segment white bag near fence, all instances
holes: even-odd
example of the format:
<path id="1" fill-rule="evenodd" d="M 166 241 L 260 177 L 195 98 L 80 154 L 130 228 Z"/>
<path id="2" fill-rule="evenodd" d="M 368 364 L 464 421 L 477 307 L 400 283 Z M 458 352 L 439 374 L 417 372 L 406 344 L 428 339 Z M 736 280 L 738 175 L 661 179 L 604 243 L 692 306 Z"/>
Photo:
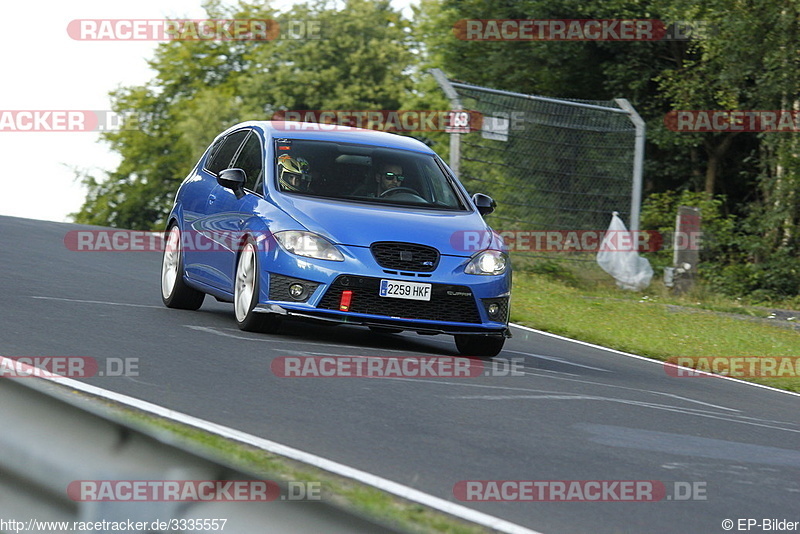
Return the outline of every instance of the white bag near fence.
<path id="1" fill-rule="evenodd" d="M 617 212 L 613 212 L 611 223 L 601 245 L 600 250 L 597 255 L 597 262 L 601 268 L 615 279 L 619 288 L 639 291 L 648 287 L 653 275 L 653 270 L 648 260 L 639 256 L 636 245 L 637 239 L 633 232 L 628 232 L 623 222 L 619 217 Z"/>

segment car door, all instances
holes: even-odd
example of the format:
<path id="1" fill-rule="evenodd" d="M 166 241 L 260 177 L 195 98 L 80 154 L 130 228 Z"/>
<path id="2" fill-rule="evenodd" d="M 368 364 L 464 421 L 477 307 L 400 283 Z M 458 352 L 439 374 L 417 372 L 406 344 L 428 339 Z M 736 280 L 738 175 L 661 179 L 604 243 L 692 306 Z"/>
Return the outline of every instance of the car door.
<path id="1" fill-rule="evenodd" d="M 250 128 L 233 132 L 224 138 L 219 147 L 211 154 L 203 167 L 197 171 L 203 184 L 209 184 L 204 189 L 208 191 L 204 199 L 198 198 L 189 225 L 189 234 L 184 237 L 184 258 L 187 274 L 192 278 L 220 289 L 228 289 L 229 278 L 220 267 L 230 263 L 233 252 L 224 246 L 223 238 L 238 229 L 230 225 L 230 218 L 227 214 L 233 207 L 235 196 L 232 191 L 217 184 L 217 177 L 221 171 L 229 167 L 250 133 Z"/>
<path id="2" fill-rule="evenodd" d="M 213 234 L 216 238 L 215 246 L 217 250 L 229 251 L 229 254 L 219 253 L 213 255 L 211 266 L 220 279 L 221 288 L 232 292 L 235 273 L 236 257 L 246 223 L 256 210 L 257 203 L 263 198 L 264 152 L 260 137 L 257 132 L 251 130 L 228 167 L 242 169 L 245 173 L 246 178 L 244 186 L 245 195 L 237 199 L 233 190 L 220 186 L 211 193 L 216 197 L 210 212 L 210 218 L 218 232 Z"/>

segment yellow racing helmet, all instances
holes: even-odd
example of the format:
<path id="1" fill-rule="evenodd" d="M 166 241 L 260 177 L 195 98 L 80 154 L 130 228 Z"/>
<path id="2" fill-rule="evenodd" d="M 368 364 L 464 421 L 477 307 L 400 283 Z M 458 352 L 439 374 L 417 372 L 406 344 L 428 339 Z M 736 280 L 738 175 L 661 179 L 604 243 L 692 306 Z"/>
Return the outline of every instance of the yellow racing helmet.
<path id="1" fill-rule="evenodd" d="M 302 158 L 293 158 L 287 154 L 278 157 L 278 168 L 279 182 L 282 190 L 289 191 L 307 191 L 310 180 L 310 175 L 308 171 L 308 162 Z"/>

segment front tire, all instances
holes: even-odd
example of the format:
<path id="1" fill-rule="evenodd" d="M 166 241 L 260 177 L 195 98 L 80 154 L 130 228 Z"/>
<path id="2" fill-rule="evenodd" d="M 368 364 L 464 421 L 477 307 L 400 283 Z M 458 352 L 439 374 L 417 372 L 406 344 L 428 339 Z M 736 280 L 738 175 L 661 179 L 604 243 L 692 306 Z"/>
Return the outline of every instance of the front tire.
<path id="1" fill-rule="evenodd" d="M 489 335 L 455 335 L 455 343 L 460 354 L 464 356 L 472 356 L 486 358 L 492 358 L 501 352 L 505 342 L 505 336 Z"/>
<path id="2" fill-rule="evenodd" d="M 196 310 L 200 308 L 203 302 L 205 294 L 187 285 L 183 279 L 183 254 L 181 248 L 181 233 L 177 224 L 173 224 L 169 229 L 162 259 L 161 280 L 161 291 L 162 301 L 167 307 L 177 309 Z"/>
<path id="3" fill-rule="evenodd" d="M 280 318 L 270 314 L 254 313 L 254 309 L 258 303 L 260 291 L 260 272 L 256 245 L 252 239 L 248 239 L 243 246 L 238 258 L 234 283 L 234 308 L 236 320 L 239 328 L 244 331 L 273 333 L 278 330 Z"/>

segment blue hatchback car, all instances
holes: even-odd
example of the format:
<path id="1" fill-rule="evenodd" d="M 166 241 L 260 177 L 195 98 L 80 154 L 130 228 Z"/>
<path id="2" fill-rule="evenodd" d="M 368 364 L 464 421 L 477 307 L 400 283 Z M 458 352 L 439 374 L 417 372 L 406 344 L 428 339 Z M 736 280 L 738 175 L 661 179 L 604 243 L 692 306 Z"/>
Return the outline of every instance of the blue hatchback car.
<path id="1" fill-rule="evenodd" d="M 299 317 L 366 326 L 387 334 L 407 330 L 423 334 L 451 334 L 461 355 L 492 357 L 501 351 L 508 332 L 511 266 L 502 241 L 481 218 L 495 209 L 493 199 L 480 193 L 470 197 L 445 163 L 428 146 L 410 137 L 341 126 L 263 121 L 240 123 L 219 135 L 180 186 L 168 219 L 161 277 L 162 302 L 170 308 L 199 309 L 206 293 L 234 305 L 236 321 L 242 330 L 276 332 L 282 320 Z"/>

